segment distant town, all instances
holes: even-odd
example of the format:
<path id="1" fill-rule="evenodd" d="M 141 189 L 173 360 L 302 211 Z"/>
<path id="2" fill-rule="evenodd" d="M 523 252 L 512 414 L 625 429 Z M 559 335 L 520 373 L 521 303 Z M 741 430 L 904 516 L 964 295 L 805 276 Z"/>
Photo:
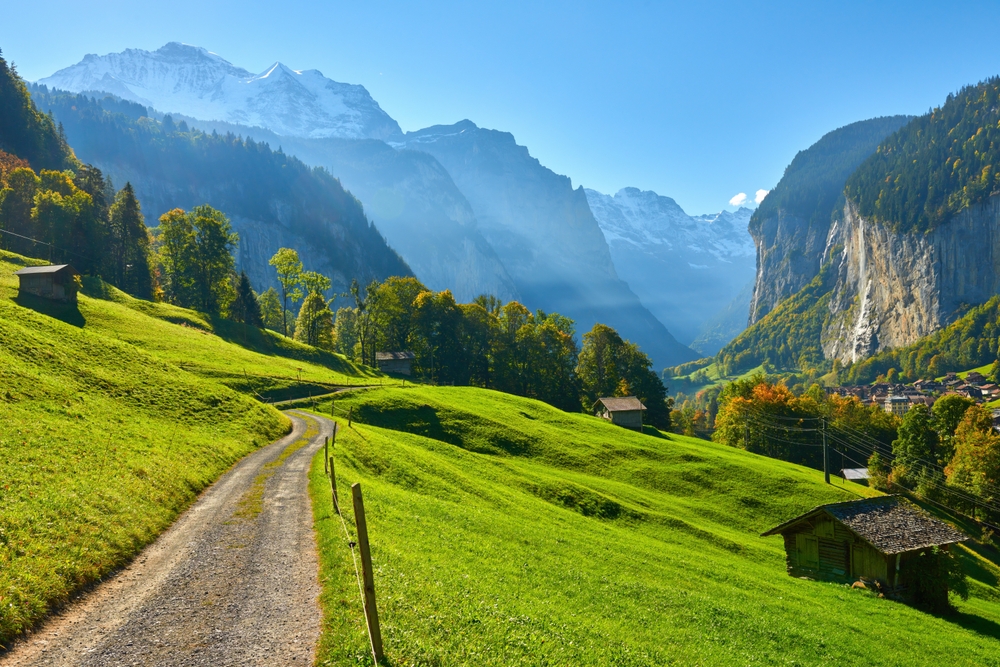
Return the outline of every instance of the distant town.
<path id="1" fill-rule="evenodd" d="M 1000 386 L 977 371 L 971 371 L 962 378 L 956 372 L 948 373 L 942 380 L 918 380 L 911 384 L 879 383 L 870 385 L 833 387 L 826 389 L 828 393 L 843 396 L 855 396 L 865 404 L 882 406 L 885 411 L 902 416 L 914 406 L 922 404 L 930 408 L 938 398 L 949 395 L 963 396 L 981 404 L 989 403 L 1000 398 Z M 993 409 L 994 426 L 1000 427 L 1000 409 Z"/>

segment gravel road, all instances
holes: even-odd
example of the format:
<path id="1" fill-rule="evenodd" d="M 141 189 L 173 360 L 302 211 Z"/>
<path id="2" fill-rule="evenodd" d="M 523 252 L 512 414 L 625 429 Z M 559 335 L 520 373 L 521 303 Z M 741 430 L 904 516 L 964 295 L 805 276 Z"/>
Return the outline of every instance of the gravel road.
<path id="1" fill-rule="evenodd" d="M 306 477 L 312 456 L 332 432 L 332 421 L 289 411 L 294 427 L 290 435 L 246 457 L 201 495 L 198 501 L 163 535 L 139 555 L 131 565 L 56 616 L 0 658 L 0 665 L 116 666 L 121 665 L 192 666 L 226 666 L 312 665 L 320 629 L 318 565 Z"/>

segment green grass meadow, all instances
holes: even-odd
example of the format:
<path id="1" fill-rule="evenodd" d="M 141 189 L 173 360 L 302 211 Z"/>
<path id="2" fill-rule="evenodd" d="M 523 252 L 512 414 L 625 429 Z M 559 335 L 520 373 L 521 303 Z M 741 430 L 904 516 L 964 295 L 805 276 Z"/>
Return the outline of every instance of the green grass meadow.
<path id="1" fill-rule="evenodd" d="M 75 593 L 121 567 L 166 528 L 206 487 L 240 458 L 287 432 L 290 423 L 277 410 L 254 399 L 245 376 L 271 378 L 265 389 L 302 395 L 315 386 L 365 382 L 365 372 L 342 359 L 270 334 L 259 334 L 260 341 L 236 344 L 235 324 L 213 322 L 192 311 L 139 301 L 98 284 L 104 298 L 81 296 L 77 308 L 36 299 L 17 299 L 14 271 L 35 261 L 0 252 L 0 647 L 5 645 Z"/>
<path id="2" fill-rule="evenodd" d="M 360 391 L 338 399 L 336 409 L 341 428 L 335 449 L 341 504 L 353 535 L 349 485 L 360 481 L 364 492 L 386 654 L 391 665 L 1000 665 L 1000 607 L 996 565 L 968 549 L 961 556 L 974 581 L 969 602 L 956 601 L 958 614 L 939 617 L 841 585 L 796 579 L 786 575 L 781 538 L 759 538 L 760 532 L 816 505 L 870 494 L 864 486 L 823 484 L 821 473 L 693 438 L 627 431 L 589 416 L 563 413 L 539 402 L 480 389 L 415 387 Z M 331 511 L 329 484 L 318 455 L 310 475 L 322 562 L 324 629 L 318 665 L 370 664 L 360 600 L 343 529 Z M 341 415 L 352 409 L 352 429 Z M 315 411 L 329 414 L 329 401 Z"/>

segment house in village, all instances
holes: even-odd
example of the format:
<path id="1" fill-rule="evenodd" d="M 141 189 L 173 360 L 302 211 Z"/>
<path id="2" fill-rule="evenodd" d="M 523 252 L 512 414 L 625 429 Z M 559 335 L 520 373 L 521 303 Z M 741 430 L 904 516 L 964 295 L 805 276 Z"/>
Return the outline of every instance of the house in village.
<path id="1" fill-rule="evenodd" d="M 885 590 L 900 595 L 906 595 L 902 585 L 915 558 L 934 546 L 944 548 L 969 538 L 948 524 L 932 517 L 899 496 L 884 496 L 875 498 L 822 505 L 769 530 L 761 536 L 781 535 L 784 540 L 788 573 L 792 576 L 847 583 L 860 580 L 877 584 Z"/>
<path id="2" fill-rule="evenodd" d="M 27 267 L 13 273 L 19 278 L 19 296 L 27 294 L 53 300 L 62 301 L 75 304 L 77 300 L 78 284 L 78 273 L 70 264 L 59 265 L 39 266 Z"/>
<path id="3" fill-rule="evenodd" d="M 415 353 L 411 351 L 403 351 L 399 352 L 376 352 L 376 363 L 379 370 L 388 373 L 410 376 L 412 373 L 412 363 L 415 358 Z"/>
<path id="4" fill-rule="evenodd" d="M 906 396 L 900 395 L 888 395 L 884 401 L 884 410 L 886 412 L 900 416 L 904 415 L 911 407 L 910 399 Z"/>
<path id="5" fill-rule="evenodd" d="M 595 414 L 600 417 L 620 426 L 642 430 L 643 426 L 643 413 L 647 408 L 636 396 L 628 397 L 612 397 L 598 398 L 593 407 Z"/>

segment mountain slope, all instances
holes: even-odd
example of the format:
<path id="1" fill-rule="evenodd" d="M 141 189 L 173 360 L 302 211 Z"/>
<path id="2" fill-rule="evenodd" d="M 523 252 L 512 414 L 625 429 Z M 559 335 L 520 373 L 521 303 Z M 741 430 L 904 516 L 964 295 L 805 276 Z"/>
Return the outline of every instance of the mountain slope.
<path id="1" fill-rule="evenodd" d="M 624 188 L 611 197 L 589 189 L 585 190 L 590 207 L 607 241 L 618 274 L 639 297 L 644 305 L 682 342 L 689 343 L 699 336 L 711 317 L 726 308 L 755 275 L 755 254 L 753 241 L 746 228 L 753 210 L 742 208 L 735 213 L 725 211 L 713 216 L 689 216 L 670 198 L 634 188 Z M 700 349 L 701 354 L 714 354 L 727 338 L 710 350 Z"/>
<path id="2" fill-rule="evenodd" d="M 363 487 L 376 579 L 387 657 L 393 664 L 506 665 L 878 665 L 991 664 L 1000 659 L 1000 641 L 993 629 L 1000 615 L 995 564 L 961 547 L 956 548 L 971 577 L 972 596 L 955 617 L 940 617 L 848 587 L 789 577 L 781 538 L 759 538 L 761 532 L 816 505 L 873 493 L 855 484 L 823 485 L 822 473 L 710 442 L 677 436 L 655 437 L 618 428 L 591 416 L 564 414 L 536 401 L 471 388 L 417 387 L 360 393 L 337 400 L 338 416 L 353 407 L 353 428 L 341 430 L 335 454 L 339 488 L 357 482 Z M 357 664 L 367 649 L 359 613 L 341 603 L 358 592 L 340 521 L 332 512 L 322 460 L 313 462 L 313 503 L 323 561 L 325 623 L 318 661 L 336 665 Z M 350 504 L 341 493 L 341 505 L 350 526 Z M 328 401 L 316 410 L 329 415 Z"/>
<path id="3" fill-rule="evenodd" d="M 830 248 L 843 248 L 834 255 L 838 270 L 831 307 L 831 320 L 823 332 L 826 357 L 855 362 L 882 351 L 912 344 L 954 321 L 970 306 L 986 302 L 1000 291 L 1000 184 L 996 171 L 1000 163 L 1000 110 L 1000 78 L 993 78 L 949 96 L 943 105 L 918 118 L 885 140 L 847 181 L 843 221 L 830 231 Z"/>
<path id="4" fill-rule="evenodd" d="M 481 129 L 469 120 L 449 126 L 436 126 L 407 134 L 400 147 L 432 154 L 446 169 L 474 209 L 482 233 L 495 249 L 528 307 L 558 312 L 576 320 L 579 332 L 585 331 L 598 321 L 609 325 L 642 347 L 658 367 L 692 359 L 698 355 L 678 342 L 618 276 L 605 238 L 593 215 L 582 188 L 573 189 L 570 179 L 552 172 L 530 156 L 526 147 L 518 146 L 510 133 Z"/>
<path id="5" fill-rule="evenodd" d="M 881 141 L 911 120 L 909 116 L 892 116 L 856 122 L 828 133 L 807 149 L 799 152 L 786 169 L 782 178 L 757 209 L 750 222 L 750 230 L 757 248 L 757 276 L 748 323 L 753 324 L 761 319 L 781 301 L 803 288 L 819 273 L 832 220 L 842 214 L 844 185 L 851 174 L 874 151 Z"/>
<path id="6" fill-rule="evenodd" d="M 101 56 L 89 54 L 79 63 L 61 70 L 37 82 L 52 88 L 73 92 L 102 91 L 166 112 L 180 112 L 206 120 L 218 120 L 268 128 L 279 134 L 295 136 L 387 139 L 401 136 L 398 124 L 385 113 L 362 86 L 339 83 L 326 78 L 318 70 L 296 71 L 278 63 L 255 75 L 202 48 L 171 42 L 153 52 L 137 49 Z"/>
<path id="7" fill-rule="evenodd" d="M 324 167 L 337 176 L 344 186 L 365 204 L 366 213 L 424 284 L 436 291 L 451 290 L 459 302 L 470 302 L 479 294 L 490 294 L 507 301 L 520 299 L 517 289 L 496 253 L 479 231 L 474 212 L 447 172 L 433 156 L 420 152 L 394 149 L 382 141 L 328 138 L 320 139 L 279 136 L 268 130 L 177 115 L 190 125 L 207 131 L 230 132 L 275 146 L 311 165 Z"/>
<path id="8" fill-rule="evenodd" d="M 325 171 L 308 168 L 301 162 L 262 144 L 228 135 L 211 135 L 149 120 L 144 107 L 132 104 L 131 114 L 106 112 L 101 103 L 86 96 L 52 93 L 38 86 L 32 92 L 40 107 L 52 110 L 82 159 L 98 167 L 116 183 L 132 182 L 149 224 L 154 226 L 159 215 L 175 207 L 188 209 L 205 202 L 227 213 L 240 237 L 237 261 L 259 291 L 276 284 L 275 272 L 267 262 L 280 246 L 297 248 L 307 269 L 323 272 L 333 278 L 335 291 L 344 291 L 354 277 L 363 282 L 392 275 L 410 275 L 411 271 L 368 220 L 360 203 Z"/>
<path id="9" fill-rule="evenodd" d="M 0 57 L 0 150 L 27 161 L 36 172 L 44 169 L 61 170 L 75 166 L 76 158 L 64 138 L 60 135 L 54 122 L 35 107 L 25 84 L 16 71 L 4 58 Z"/>

